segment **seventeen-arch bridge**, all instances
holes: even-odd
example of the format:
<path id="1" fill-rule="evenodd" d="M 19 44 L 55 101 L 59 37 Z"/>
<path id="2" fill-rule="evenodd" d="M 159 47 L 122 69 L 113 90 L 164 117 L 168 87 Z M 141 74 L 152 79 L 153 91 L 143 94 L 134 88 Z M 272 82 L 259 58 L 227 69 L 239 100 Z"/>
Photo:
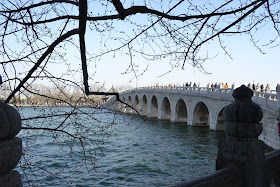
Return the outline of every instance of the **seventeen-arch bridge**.
<path id="1" fill-rule="evenodd" d="M 120 100 L 133 107 L 133 109 L 125 104 L 116 101 L 116 97 L 112 97 L 103 105 L 104 107 L 126 113 L 135 114 L 139 113 L 144 116 L 157 118 L 161 120 L 169 120 L 172 122 L 181 122 L 193 126 L 204 126 L 208 127 L 212 130 L 223 130 L 224 118 L 222 114 L 224 107 L 234 101 L 232 95 L 233 89 L 235 89 L 233 84 L 231 88 L 226 89 L 220 88 L 203 87 L 168 86 L 157 86 L 141 87 L 124 91 L 119 94 Z M 274 148 L 280 149 L 280 141 L 278 133 L 278 120 L 280 105 L 280 92 L 276 92 L 276 90 L 270 90 L 268 85 L 263 92 L 258 89 L 254 91 L 254 95 L 252 98 L 253 102 L 254 102 L 261 106 L 264 112 L 264 116 L 262 121 L 264 130 L 260 137 L 265 143 Z"/>

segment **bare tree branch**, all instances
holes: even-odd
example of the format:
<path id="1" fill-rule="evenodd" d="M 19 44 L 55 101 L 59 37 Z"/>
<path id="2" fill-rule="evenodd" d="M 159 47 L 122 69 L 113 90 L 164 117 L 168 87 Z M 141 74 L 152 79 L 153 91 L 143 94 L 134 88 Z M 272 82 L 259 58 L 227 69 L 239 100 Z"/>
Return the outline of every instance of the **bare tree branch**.
<path id="1" fill-rule="evenodd" d="M 5 102 L 8 103 L 10 100 L 15 94 L 15 93 L 19 91 L 22 86 L 23 88 L 24 83 L 29 79 L 35 70 L 37 70 L 37 69 L 43 61 L 54 49 L 56 45 L 57 45 L 64 40 L 67 39 L 67 38 L 79 33 L 79 30 L 77 29 L 75 29 L 68 32 L 60 37 L 49 46 L 46 52 L 42 55 L 38 61 L 29 72 L 26 76 L 20 83 L 17 87 L 10 95 L 6 100 Z"/>

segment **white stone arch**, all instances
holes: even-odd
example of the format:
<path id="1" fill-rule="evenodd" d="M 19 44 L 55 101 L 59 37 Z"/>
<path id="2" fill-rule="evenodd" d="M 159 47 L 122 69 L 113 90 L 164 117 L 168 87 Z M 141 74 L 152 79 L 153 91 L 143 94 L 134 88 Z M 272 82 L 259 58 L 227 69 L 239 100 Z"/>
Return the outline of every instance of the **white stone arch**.
<path id="1" fill-rule="evenodd" d="M 138 113 L 140 110 L 140 100 L 138 94 L 135 94 L 133 98 L 133 106 Z"/>
<path id="2" fill-rule="evenodd" d="M 204 104 L 206 107 L 208 111 L 209 119 L 208 118 L 209 124 L 208 123 L 209 128 L 211 128 L 211 124 L 213 124 L 213 120 L 211 108 L 210 106 L 211 106 L 209 102 L 205 99 L 204 98 L 200 98 L 196 100 L 193 104 L 191 111 L 191 125 L 194 125 L 196 124 L 193 124 L 194 116 L 194 111 L 196 107 L 200 102 Z"/>
<path id="3" fill-rule="evenodd" d="M 187 117 L 188 119 L 190 115 L 189 113 L 190 113 L 189 105 L 187 99 L 183 97 L 180 95 L 181 96 L 177 96 L 174 103 L 174 108 L 173 106 L 174 110 L 174 118 L 173 116 L 172 121 L 176 121 L 178 120 L 176 116 L 177 114 L 177 110 L 176 112 L 177 105 L 179 101 L 179 100 L 183 100 L 186 106 Z M 187 119 L 186 120 L 185 122 L 188 122 Z"/>
<path id="4" fill-rule="evenodd" d="M 140 114 L 143 115 L 147 116 L 149 113 L 149 99 L 146 94 L 142 94 L 144 95 L 141 95 L 141 99 L 139 100 L 141 100 L 140 105 Z"/>
<path id="5" fill-rule="evenodd" d="M 214 129 L 212 130 L 224 130 L 224 128 L 222 127 L 218 127 L 218 117 L 220 113 L 229 103 L 222 103 L 217 109 L 215 112 L 213 119 L 213 125 Z"/>
<path id="6" fill-rule="evenodd" d="M 132 98 L 134 98 L 130 95 L 127 96 L 127 101 L 126 102 L 129 106 L 133 106 L 133 102 Z M 126 112 L 128 113 L 132 113 L 132 108 L 130 107 L 126 107 Z"/>
<path id="7" fill-rule="evenodd" d="M 166 94 L 164 95 L 160 98 L 159 115 L 159 119 L 165 119 L 173 121 L 172 120 L 172 116 L 174 116 L 174 112 L 173 109 L 174 111 L 173 103 L 170 97 L 168 97 L 170 96 Z M 167 98 L 168 101 L 170 106 L 169 105 L 170 109 L 170 114 L 169 114 L 168 110 L 166 115 L 165 111 L 166 112 L 163 107 L 164 107 L 163 103 L 165 98 Z"/>
<path id="8" fill-rule="evenodd" d="M 120 98 L 120 99 L 123 103 L 121 103 L 121 111 L 125 113 L 126 113 L 126 104 L 123 104 L 126 103 L 127 99 L 126 99 L 125 95 L 121 95 Z"/>
<path id="9" fill-rule="evenodd" d="M 156 94 L 152 94 L 149 100 L 149 105 L 148 103 L 149 109 L 149 117 L 157 117 L 158 119 L 159 111 L 159 105 L 160 107 L 159 102 L 159 100 Z M 154 101 L 153 98 L 155 98 L 156 102 L 157 103 L 152 102 Z"/>

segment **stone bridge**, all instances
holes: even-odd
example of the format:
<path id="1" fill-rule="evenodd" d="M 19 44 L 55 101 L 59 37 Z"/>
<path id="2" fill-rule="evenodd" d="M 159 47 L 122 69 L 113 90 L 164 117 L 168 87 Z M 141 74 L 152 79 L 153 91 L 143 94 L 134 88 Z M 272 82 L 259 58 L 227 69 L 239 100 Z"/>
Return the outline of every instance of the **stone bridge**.
<path id="1" fill-rule="evenodd" d="M 107 102 L 103 104 L 104 107 L 126 113 L 135 114 L 139 113 L 144 116 L 157 118 L 161 120 L 169 120 L 172 122 L 178 122 L 185 123 L 192 126 L 204 126 L 208 127 L 212 130 L 223 130 L 224 118 L 222 114 L 224 107 L 234 101 L 232 93 L 235 88 L 233 84 L 231 88 L 226 89 L 222 88 L 201 87 L 199 86 L 194 87 L 176 86 L 157 86 L 140 87 L 124 91 L 119 94 L 120 99 L 123 103 L 116 101 L 116 97 L 111 97 Z M 280 141 L 278 133 L 278 120 L 280 105 L 280 91 L 270 90 L 269 84 L 264 91 L 256 89 L 252 98 L 252 101 L 260 105 L 263 110 L 264 114 L 262 121 L 264 130 L 260 137 L 266 144 L 276 149 L 280 149 Z"/>

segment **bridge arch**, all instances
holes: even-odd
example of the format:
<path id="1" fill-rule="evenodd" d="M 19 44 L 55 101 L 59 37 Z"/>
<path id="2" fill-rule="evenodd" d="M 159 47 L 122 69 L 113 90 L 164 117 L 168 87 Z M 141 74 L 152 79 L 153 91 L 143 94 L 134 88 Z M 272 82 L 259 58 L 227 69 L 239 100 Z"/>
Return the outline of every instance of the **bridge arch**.
<path id="1" fill-rule="evenodd" d="M 135 95 L 134 101 L 134 105 L 135 111 L 136 109 L 139 113 L 139 100 L 138 95 Z"/>
<path id="2" fill-rule="evenodd" d="M 210 125 L 212 121 L 211 115 L 211 111 L 209 107 L 209 104 L 203 100 L 199 100 L 194 103 L 192 113 L 192 125 L 197 126 L 206 126 L 210 127 Z"/>
<path id="3" fill-rule="evenodd" d="M 222 130 L 220 131 L 224 130 L 224 126 L 225 118 L 223 116 L 223 112 L 224 108 L 229 104 L 225 103 L 221 105 L 216 112 L 213 120 L 215 125 L 215 130 Z"/>
<path id="4" fill-rule="evenodd" d="M 149 113 L 150 117 L 157 117 L 158 119 L 158 101 L 155 95 L 153 95 L 151 99 L 150 110 L 150 115 Z"/>
<path id="5" fill-rule="evenodd" d="M 165 96 L 162 101 L 161 107 L 160 111 L 161 109 L 161 114 L 160 119 L 171 120 L 171 107 L 170 98 L 169 100 L 168 96 Z"/>
<path id="6" fill-rule="evenodd" d="M 146 95 L 143 95 L 140 109 L 141 115 L 143 115 L 147 116 L 148 114 L 148 101 Z"/>
<path id="7" fill-rule="evenodd" d="M 161 107 L 164 96 L 170 96 L 168 97 L 171 107 L 171 121 L 176 121 L 176 106 L 179 101 L 181 107 L 183 102 L 178 100 L 182 99 L 185 101 L 187 112 L 187 120 L 188 125 L 195 125 L 195 120 L 198 115 L 197 112 L 199 107 L 205 109 L 208 118 L 205 124 L 209 126 L 211 130 L 219 130 L 223 128 L 223 119 L 222 114 L 224 106 L 234 101 L 232 94 L 234 87 L 225 90 L 227 91 L 217 89 L 213 92 L 212 88 L 202 87 L 198 90 L 193 88 L 189 89 L 185 89 L 184 87 L 179 87 L 172 89 L 167 88 L 163 86 L 158 86 L 156 87 L 138 88 L 134 90 L 128 90 L 120 93 L 120 98 L 126 103 L 135 104 L 134 100 L 136 95 L 140 101 L 140 110 L 143 110 L 142 115 L 146 113 L 148 117 L 156 117 L 160 119 L 161 115 Z M 278 137 L 277 120 L 271 120 L 275 118 L 276 119 L 279 112 L 280 107 L 277 93 L 262 93 L 255 91 L 255 94 L 251 100 L 260 105 L 264 111 L 264 117 L 262 121 L 264 130 L 259 139 L 266 141 L 269 145 L 278 149 L 279 145 L 276 141 L 280 140 L 274 137 Z M 118 106 L 114 102 L 115 97 L 111 97 L 106 103 L 100 103 L 100 105 L 108 108 L 109 109 L 118 110 Z M 130 113 L 125 109 L 129 109 L 125 104 L 121 104 L 122 110 L 125 112 Z M 129 102 L 129 95 L 132 98 L 133 102 Z M 177 106 L 177 115 L 181 116 L 178 114 L 179 106 Z"/>
<path id="8" fill-rule="evenodd" d="M 187 122 L 188 118 L 188 111 L 189 113 L 187 102 L 183 99 L 179 98 L 178 97 L 176 101 L 175 112 L 175 122 Z"/>
<path id="9" fill-rule="evenodd" d="M 128 102 L 127 100 L 128 104 L 128 105 L 132 106 L 132 100 L 130 94 L 128 97 Z M 132 109 L 130 107 L 126 107 L 126 112 L 128 113 L 132 113 Z"/>

